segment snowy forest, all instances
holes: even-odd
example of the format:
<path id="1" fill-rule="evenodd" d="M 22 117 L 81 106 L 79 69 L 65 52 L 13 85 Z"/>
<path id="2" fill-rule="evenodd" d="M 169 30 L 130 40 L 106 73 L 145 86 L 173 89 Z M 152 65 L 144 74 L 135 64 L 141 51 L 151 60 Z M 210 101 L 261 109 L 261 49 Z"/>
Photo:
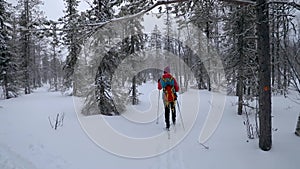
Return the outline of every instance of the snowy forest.
<path id="1" fill-rule="evenodd" d="M 64 0 L 64 16 L 56 20 L 48 20 L 41 8 L 43 4 L 41 0 L 18 0 L 16 6 L 6 0 L 0 0 L 0 24 L 1 28 L 0 39 L 1 43 L 0 68 L 0 99 L 7 99 L 15 98 L 21 95 L 31 94 L 33 90 L 47 84 L 51 85 L 49 91 L 60 91 L 64 94 L 85 98 L 85 106 L 81 113 L 87 116 L 97 114 L 110 115 L 120 115 L 125 109 L 127 104 L 139 105 L 139 92 L 137 86 L 149 80 L 157 81 L 161 75 L 164 67 L 169 65 L 180 86 L 180 93 L 184 93 L 190 88 L 218 92 L 225 92 L 228 96 L 238 96 L 236 115 L 242 115 L 251 109 L 257 113 L 259 130 L 259 147 L 263 150 L 269 151 L 272 146 L 272 110 L 271 97 L 281 95 L 288 97 L 289 92 L 294 91 L 300 95 L 300 5 L 299 1 L 282 0 L 107 0 L 95 0 L 88 2 L 90 8 L 82 12 L 78 10 L 79 0 Z M 151 32 L 145 32 L 143 15 L 150 15 L 163 20 L 163 25 L 156 25 Z M 174 59 L 170 56 L 175 56 L 180 59 Z M 219 91 L 220 87 L 226 91 Z"/>

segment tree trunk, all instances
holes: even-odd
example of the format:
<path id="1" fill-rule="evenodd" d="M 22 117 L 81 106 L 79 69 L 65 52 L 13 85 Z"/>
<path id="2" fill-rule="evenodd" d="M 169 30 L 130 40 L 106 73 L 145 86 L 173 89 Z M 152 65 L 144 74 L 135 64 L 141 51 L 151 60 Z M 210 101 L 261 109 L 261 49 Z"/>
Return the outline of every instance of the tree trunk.
<path id="1" fill-rule="evenodd" d="M 132 105 L 136 105 L 137 103 L 137 98 L 136 83 L 136 76 L 135 74 L 132 80 Z M 133 37 L 134 33 L 132 31 L 131 38 L 130 51 L 131 49 L 130 54 L 133 54 L 135 51 L 135 41 L 134 43 L 135 39 Z M 132 63 L 133 71 L 135 68 L 135 62 L 133 59 Z"/>
<path id="2" fill-rule="evenodd" d="M 137 103 L 137 98 L 136 83 L 136 74 L 133 78 L 132 83 L 132 105 L 136 105 Z"/>
<path id="3" fill-rule="evenodd" d="M 243 79 L 244 75 L 244 70 L 243 72 L 244 66 L 244 51 L 243 53 L 244 42 L 243 35 L 242 35 L 244 31 L 244 18 L 243 14 L 241 14 L 238 22 L 239 29 L 238 36 L 238 48 L 239 58 L 238 75 L 237 91 L 238 95 L 238 115 L 242 115 L 243 103 L 244 85 Z"/>
<path id="4" fill-rule="evenodd" d="M 10 98 L 9 94 L 8 85 L 9 87 L 8 83 L 8 80 L 7 75 L 8 77 L 7 72 L 4 76 L 3 86 L 5 97 L 5 99 L 9 99 Z"/>
<path id="5" fill-rule="evenodd" d="M 272 79 L 271 83 L 272 87 L 275 87 L 275 21 L 276 23 L 275 17 L 276 13 L 275 15 L 275 10 L 273 10 L 270 15 L 270 16 L 272 20 L 272 24 L 270 25 L 271 27 L 271 32 L 270 37 L 271 35 L 270 41 L 271 41 L 270 43 L 271 47 L 270 52 L 271 50 L 271 72 L 272 78 L 270 79 Z M 274 7 L 276 6 L 272 5 L 273 8 L 276 8 Z"/>
<path id="6" fill-rule="evenodd" d="M 208 20 L 206 23 L 206 31 L 207 43 L 206 41 L 207 45 L 207 59 L 208 63 L 207 70 L 208 75 L 206 76 L 208 76 L 207 81 L 208 79 L 207 83 L 208 87 L 208 91 L 211 91 L 211 66 L 210 59 L 211 61 L 210 56 L 211 58 L 210 53 L 210 28 Z"/>
<path id="7" fill-rule="evenodd" d="M 53 48 L 53 59 L 52 57 L 53 61 L 53 75 L 54 85 L 55 91 L 58 91 L 58 74 L 56 58 L 56 46 L 54 43 Z"/>
<path id="8" fill-rule="evenodd" d="M 275 64 L 274 66 L 276 67 L 277 79 L 277 90 L 281 91 L 280 90 L 282 89 L 281 78 L 281 66 L 280 62 L 281 64 L 280 53 L 280 42 L 281 44 L 280 37 L 280 17 L 278 16 L 276 18 L 276 49 L 275 56 L 276 54 L 275 60 Z M 277 14 L 277 15 L 281 15 L 280 14 L 278 11 Z"/>
<path id="9" fill-rule="evenodd" d="M 284 59 L 283 64 L 284 74 L 283 78 L 284 76 L 283 87 L 284 93 L 282 94 L 286 95 L 288 87 L 288 80 L 289 82 L 288 76 L 289 72 L 288 74 L 288 64 L 287 60 L 289 53 L 288 55 L 289 38 L 288 40 L 289 26 L 288 19 L 285 15 L 283 18 L 283 34 L 284 50 Z M 285 11 L 282 12 L 287 15 L 289 13 L 285 13 Z"/>
<path id="10" fill-rule="evenodd" d="M 271 121 L 271 92 L 270 87 L 271 81 L 270 58 L 270 53 L 269 30 L 269 16 L 268 18 L 269 12 L 268 7 L 267 0 L 257 0 L 257 35 L 258 37 L 257 48 L 259 64 L 259 124 L 260 128 L 259 135 L 259 146 L 262 150 L 267 151 L 271 150 L 272 144 L 272 134 L 271 130 L 272 126 Z"/>
<path id="11" fill-rule="evenodd" d="M 30 34 L 28 30 L 27 30 L 24 32 L 25 36 L 25 49 L 24 54 L 25 58 L 24 70 L 25 68 L 24 75 L 24 82 L 25 94 L 29 94 L 31 93 L 30 84 Z M 27 0 L 24 5 L 25 5 L 25 16 L 26 28 L 28 28 L 29 22 L 29 1 Z"/>

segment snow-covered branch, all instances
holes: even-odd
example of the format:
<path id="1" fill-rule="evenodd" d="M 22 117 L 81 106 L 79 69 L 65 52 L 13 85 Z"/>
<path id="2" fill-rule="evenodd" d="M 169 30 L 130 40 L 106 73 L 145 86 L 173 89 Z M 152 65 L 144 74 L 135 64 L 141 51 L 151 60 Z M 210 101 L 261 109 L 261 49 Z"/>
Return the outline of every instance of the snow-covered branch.
<path id="1" fill-rule="evenodd" d="M 219 0 L 221 1 L 230 3 L 234 4 L 243 5 L 256 5 L 256 2 L 248 0 Z M 285 4 L 293 7 L 298 10 L 300 10 L 300 4 L 298 4 L 295 2 L 278 1 L 277 1 L 271 1 L 268 3 L 273 4 Z"/>
<path id="2" fill-rule="evenodd" d="M 186 2 L 191 1 L 189 0 L 168 0 L 170 1 L 165 0 L 161 0 L 159 1 L 158 1 L 147 9 L 145 9 L 135 14 L 127 16 L 116 18 L 103 22 L 88 24 L 78 25 L 77 29 L 78 28 L 93 27 L 94 29 L 101 28 L 106 25 L 110 23 L 124 20 L 129 19 L 130 19 L 141 16 L 146 13 L 157 7 L 161 5 L 166 5 L 175 3 Z M 219 0 L 221 1 L 233 4 L 242 5 L 256 5 L 256 2 L 248 0 Z M 272 1 L 268 3 L 277 4 L 284 4 L 289 5 L 293 7 L 298 10 L 300 10 L 300 4 L 298 4 L 295 2 L 274 1 Z M 31 31 L 39 31 L 50 30 L 50 28 L 38 28 L 36 29 L 29 29 L 30 32 Z M 59 31 L 63 31 L 66 29 L 56 29 Z M 28 29 L 25 29 L 24 27 L 23 31 Z"/>
<path id="3" fill-rule="evenodd" d="M 222 1 L 234 4 L 243 5 L 254 5 L 257 3 L 249 0 L 219 0 Z"/>
<path id="4" fill-rule="evenodd" d="M 129 19 L 133 18 L 138 17 L 150 11 L 156 7 L 162 5 L 164 5 L 176 3 L 185 2 L 190 1 L 188 0 L 168 0 L 170 1 L 164 0 L 160 0 L 162 1 L 158 1 L 147 9 L 141 11 L 135 14 L 131 15 L 118 18 L 113 19 L 105 22 L 96 23 L 92 24 L 88 24 L 85 26 L 98 26 L 96 27 L 100 28 L 108 24 L 108 23 L 120 21 L 127 19 Z"/>
<path id="5" fill-rule="evenodd" d="M 291 2 L 277 1 L 273 1 L 268 3 L 275 4 L 285 4 L 293 7 L 298 10 L 300 10 L 300 4 L 298 4 L 295 2 Z"/>
<path id="6" fill-rule="evenodd" d="M 103 22 L 88 24 L 81 24 L 77 26 L 77 29 L 81 29 L 83 28 L 90 27 L 90 29 L 96 29 L 101 28 L 106 25 L 110 23 L 124 20 L 129 19 L 130 19 L 141 16 L 146 13 L 157 7 L 161 5 L 166 5 L 175 3 L 186 2 L 191 1 L 189 0 L 168 0 L 170 1 L 164 0 L 160 0 L 162 1 L 157 1 L 156 3 L 152 5 L 147 9 L 145 9 L 135 14 L 122 17 L 116 18 Z M 33 32 L 40 31 L 53 30 L 50 28 L 41 28 L 31 29 L 23 28 L 20 30 L 25 31 L 29 31 Z M 58 28 L 55 30 L 60 31 L 66 31 L 70 29 L 68 29 Z M 57 22 L 58 24 L 62 22 Z"/>

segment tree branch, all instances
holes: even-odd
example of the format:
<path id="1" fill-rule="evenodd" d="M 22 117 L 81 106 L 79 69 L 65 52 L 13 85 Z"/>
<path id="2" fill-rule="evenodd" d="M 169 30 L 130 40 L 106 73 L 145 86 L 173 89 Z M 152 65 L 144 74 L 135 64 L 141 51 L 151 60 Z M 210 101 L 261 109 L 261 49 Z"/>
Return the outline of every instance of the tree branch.
<path id="1" fill-rule="evenodd" d="M 256 2 L 248 0 L 219 0 L 221 1 L 233 4 L 244 5 L 256 5 Z M 300 4 L 295 3 L 297 2 L 292 2 L 276 1 L 272 1 L 268 3 L 271 4 L 285 4 L 293 7 L 298 10 L 300 10 Z"/>
<path id="2" fill-rule="evenodd" d="M 244 5 L 254 5 L 257 3 L 252 1 L 246 0 L 219 0 L 222 1 L 233 4 Z"/>
<path id="3" fill-rule="evenodd" d="M 186 2 L 191 1 L 189 0 L 168 0 L 170 1 L 164 0 L 162 0 L 155 3 L 155 4 L 151 6 L 147 9 L 141 11 L 141 12 L 131 15 L 113 19 L 109 20 L 110 21 L 96 23 L 90 24 L 78 25 L 78 28 L 91 27 L 97 28 L 95 29 L 101 28 L 109 23 L 120 21 L 127 19 L 131 19 L 137 17 L 138 17 L 150 11 L 156 7 L 162 5 L 166 5 L 175 3 Z M 219 0 L 221 1 L 234 4 L 241 5 L 256 5 L 256 2 L 248 0 Z M 268 3 L 282 4 L 286 4 L 291 6 L 298 10 L 300 10 L 300 4 L 298 4 L 294 2 L 287 2 L 277 1 L 273 1 Z M 23 28 L 22 31 L 40 31 L 51 30 L 51 28 L 43 28 L 31 29 L 27 29 Z M 59 28 L 56 30 L 61 31 L 70 30 L 68 29 L 59 29 Z"/>
<path id="4" fill-rule="evenodd" d="M 298 4 L 295 2 L 291 2 L 277 1 L 268 2 L 271 4 L 285 4 L 293 7 L 298 10 L 300 10 L 300 4 Z"/>
<path id="5" fill-rule="evenodd" d="M 150 11 L 156 7 L 162 5 L 166 5 L 175 3 L 186 2 L 191 1 L 189 0 L 168 0 L 170 1 L 164 0 L 160 0 L 151 6 L 147 9 L 141 11 L 135 14 L 134 14 L 127 16 L 116 18 L 103 22 L 96 23 L 90 24 L 86 24 L 78 25 L 77 28 L 80 29 L 88 27 L 90 27 L 90 29 L 92 29 L 96 30 L 103 27 L 104 26 L 110 23 L 111 23 L 128 19 L 132 19 L 133 18 L 138 17 Z M 31 31 L 33 32 L 40 31 L 53 30 L 50 28 L 43 28 L 29 29 L 23 28 L 20 30 L 25 31 Z M 57 31 L 65 31 L 70 29 L 67 29 L 57 28 Z M 58 23 L 59 25 L 59 22 Z"/>
<path id="6" fill-rule="evenodd" d="M 126 19 L 130 19 L 141 16 L 142 15 L 150 11 L 156 7 L 162 5 L 164 5 L 176 3 L 185 2 L 190 1 L 188 0 L 172 0 L 166 1 L 168 0 L 162 0 L 164 1 L 159 1 L 155 3 L 155 4 L 151 6 L 147 9 L 141 11 L 135 14 L 131 15 L 118 18 L 113 19 L 105 22 L 90 24 L 85 25 L 88 26 L 98 26 L 96 27 L 101 28 L 109 23 L 114 22 L 121 21 Z"/>

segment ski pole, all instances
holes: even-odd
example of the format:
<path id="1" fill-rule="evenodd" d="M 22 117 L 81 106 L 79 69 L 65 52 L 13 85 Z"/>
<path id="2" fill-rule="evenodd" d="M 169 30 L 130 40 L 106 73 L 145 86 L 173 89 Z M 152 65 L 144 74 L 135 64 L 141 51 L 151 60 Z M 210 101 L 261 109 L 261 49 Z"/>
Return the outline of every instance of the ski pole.
<path id="1" fill-rule="evenodd" d="M 177 105 L 179 113 L 181 120 L 182 125 L 184 130 L 185 130 L 184 124 L 182 116 L 180 109 L 179 103 L 177 101 Z"/>
<path id="2" fill-rule="evenodd" d="M 158 103 L 157 116 L 156 124 L 158 124 L 159 120 L 159 104 L 160 94 L 160 90 L 158 90 Z"/>

